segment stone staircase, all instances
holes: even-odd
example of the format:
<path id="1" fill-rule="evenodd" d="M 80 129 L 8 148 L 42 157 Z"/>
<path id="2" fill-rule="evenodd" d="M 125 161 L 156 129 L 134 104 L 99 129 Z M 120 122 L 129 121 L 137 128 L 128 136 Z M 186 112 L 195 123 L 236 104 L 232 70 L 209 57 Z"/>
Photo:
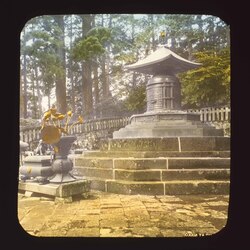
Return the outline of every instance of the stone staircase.
<path id="1" fill-rule="evenodd" d="M 170 138 L 119 139 L 104 140 L 100 146 L 100 151 L 87 151 L 74 157 L 74 165 L 73 174 L 85 177 L 91 181 L 91 188 L 107 192 L 125 194 L 171 195 L 194 194 L 228 194 L 230 183 L 230 138 L 222 137 L 175 137 Z"/>

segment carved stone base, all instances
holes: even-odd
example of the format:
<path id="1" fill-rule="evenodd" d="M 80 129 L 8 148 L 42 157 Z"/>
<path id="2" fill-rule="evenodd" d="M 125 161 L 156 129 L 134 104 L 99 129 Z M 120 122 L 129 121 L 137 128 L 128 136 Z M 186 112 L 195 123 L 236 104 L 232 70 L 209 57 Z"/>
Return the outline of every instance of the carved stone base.
<path id="1" fill-rule="evenodd" d="M 135 115 L 131 117 L 130 124 L 120 130 L 113 133 L 113 139 L 138 138 L 152 138 L 175 137 L 192 137 L 215 136 L 223 136 L 223 129 L 217 129 L 211 125 L 200 122 L 199 114 L 191 114 L 184 111 L 180 111 L 176 110 L 177 111 L 153 112 L 148 112 L 139 115 Z"/>
<path id="2" fill-rule="evenodd" d="M 20 181 L 18 189 L 22 191 L 29 192 L 31 192 L 41 194 L 52 196 L 60 198 L 65 198 L 72 199 L 72 196 L 79 195 L 86 195 L 90 190 L 90 181 L 85 179 L 79 179 L 75 181 L 67 183 L 57 184 L 51 183 L 42 185 L 38 183 L 32 182 L 24 182 Z"/>

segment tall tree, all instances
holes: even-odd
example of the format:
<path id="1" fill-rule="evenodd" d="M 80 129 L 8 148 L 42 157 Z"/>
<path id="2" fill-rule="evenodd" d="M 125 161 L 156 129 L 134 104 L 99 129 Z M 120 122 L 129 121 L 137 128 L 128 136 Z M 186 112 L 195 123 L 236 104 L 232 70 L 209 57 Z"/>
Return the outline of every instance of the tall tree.
<path id="1" fill-rule="evenodd" d="M 23 59 L 23 63 L 21 63 L 21 67 L 23 64 L 23 69 L 21 70 L 23 78 L 23 79 L 20 84 L 23 83 L 23 87 L 21 86 L 22 105 L 22 109 L 21 109 L 23 113 L 21 115 L 24 117 L 22 118 L 27 118 L 27 57 L 25 49 L 23 49 L 26 45 L 26 27 L 24 27 L 23 32 L 23 40 L 21 46 L 21 52 Z"/>
<path id="2" fill-rule="evenodd" d="M 228 71 L 230 74 L 230 67 L 226 67 L 231 61 L 221 52 L 228 50 L 225 54 L 229 55 L 229 49 L 230 37 L 229 28 L 223 21 L 216 17 L 207 15 L 175 15 L 145 14 L 141 15 L 131 14 L 98 14 L 100 15 L 44 16 L 36 17 L 27 23 L 21 37 L 21 70 L 20 101 L 22 105 L 20 114 L 24 114 L 26 108 L 26 117 L 32 108 L 38 111 L 36 116 L 39 116 L 42 96 L 46 95 L 51 102 L 55 91 L 58 109 L 62 112 L 66 112 L 67 106 L 66 97 L 69 98 L 72 108 L 82 106 L 85 118 L 93 113 L 93 106 L 99 103 L 102 109 L 106 104 L 102 106 L 102 101 L 111 100 L 116 104 L 121 100 L 126 100 L 128 110 L 133 108 L 143 110 L 135 103 L 131 106 L 129 102 L 144 99 L 136 97 L 144 92 L 143 91 L 148 76 L 131 72 L 127 72 L 122 69 L 124 65 L 133 63 L 153 52 L 158 42 L 160 31 L 166 31 L 166 43 L 173 51 L 187 59 L 202 61 L 204 66 L 202 72 L 192 72 L 181 76 L 183 80 L 183 94 L 195 97 L 198 92 L 201 99 L 195 101 L 184 98 L 186 105 L 204 105 L 212 102 L 207 91 L 217 85 L 224 86 L 217 97 L 221 103 L 225 103 L 229 95 Z M 205 96 L 196 88 L 191 86 L 196 81 L 207 90 Z M 210 67 L 213 60 L 217 69 Z M 217 72 L 217 77 L 212 75 L 212 71 Z M 106 39 L 109 32 L 110 40 Z M 223 68 L 221 58 L 224 60 Z M 135 95 L 130 95 L 133 91 Z"/>
<path id="3" fill-rule="evenodd" d="M 202 63 L 202 66 L 196 69 L 187 72 L 180 75 L 180 77 L 182 84 L 183 104 L 188 108 L 195 108 L 212 106 L 229 105 L 230 103 L 230 54 L 229 49 L 224 49 L 216 53 L 213 51 L 198 52 L 194 55 L 198 61 Z"/>
<path id="4" fill-rule="evenodd" d="M 82 62 L 82 85 L 83 101 L 83 105 L 84 115 L 88 118 L 90 117 L 93 111 L 93 102 L 92 89 L 91 70 L 91 65 L 90 60 L 86 60 Z M 89 30 L 92 28 L 93 19 L 93 15 L 81 15 L 82 21 L 82 38 L 84 39 Z"/>
<path id="5" fill-rule="evenodd" d="M 58 111 L 62 113 L 66 113 L 67 109 L 66 98 L 66 75 L 65 70 L 66 72 L 65 66 L 66 68 L 65 55 L 65 50 L 64 29 L 64 16 L 62 15 L 55 15 L 54 18 L 56 24 L 55 35 L 57 42 L 56 52 L 58 56 L 58 65 L 59 67 L 57 72 L 56 73 L 56 77 L 55 81 L 56 85 L 56 97 L 57 107 Z"/>
<path id="6" fill-rule="evenodd" d="M 93 84 L 91 74 L 96 70 L 93 70 L 96 65 L 96 60 L 98 56 L 102 55 L 105 51 L 105 47 L 104 45 L 107 40 L 109 36 L 108 30 L 104 28 L 93 28 L 87 32 L 83 38 L 77 41 L 72 51 L 72 55 L 74 59 L 82 62 L 83 75 L 82 80 L 83 78 L 83 103 L 85 119 L 88 119 L 93 113 Z"/>

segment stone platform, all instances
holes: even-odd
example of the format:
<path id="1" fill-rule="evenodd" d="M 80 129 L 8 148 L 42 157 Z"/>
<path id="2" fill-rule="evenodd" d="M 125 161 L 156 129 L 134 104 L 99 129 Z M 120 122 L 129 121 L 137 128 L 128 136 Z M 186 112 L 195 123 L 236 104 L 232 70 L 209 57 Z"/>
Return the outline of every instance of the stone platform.
<path id="1" fill-rule="evenodd" d="M 139 194 L 162 195 L 205 194 L 228 194 L 230 181 L 230 138 L 222 137 L 177 137 L 175 138 L 154 138 L 132 139 L 117 139 L 102 141 L 101 147 L 100 151 L 85 152 L 81 155 L 74 156 L 74 175 L 83 176 L 91 180 L 91 188 L 102 191 L 121 194 Z"/>
<path id="2" fill-rule="evenodd" d="M 200 114 L 189 113 L 185 111 L 175 110 L 177 111 L 171 111 L 147 112 L 143 114 L 133 115 L 130 119 L 130 124 L 123 128 L 113 133 L 113 139 L 138 138 L 150 138 L 173 137 L 192 137 L 215 136 L 223 136 L 223 129 L 217 129 L 209 124 L 203 123 L 200 120 Z"/>
<path id="3" fill-rule="evenodd" d="M 29 234 L 38 237 L 143 237 L 157 237 L 157 241 L 162 237 L 192 237 L 213 235 L 227 226 L 229 195 L 199 195 L 171 196 L 129 195 L 115 194 L 92 190 L 88 199 L 74 199 L 73 203 L 69 204 L 61 203 L 57 204 L 52 200 L 42 196 L 30 197 L 26 197 L 22 194 L 18 194 L 18 217 L 21 227 Z M 120 238 L 116 241 L 119 245 L 121 241 Z M 93 243 L 99 240 L 93 239 Z"/>
<path id="4" fill-rule="evenodd" d="M 66 183 L 58 184 L 50 183 L 46 184 L 42 184 L 35 182 L 30 181 L 22 182 L 24 181 L 19 181 L 19 185 L 18 187 L 19 191 L 24 191 L 29 194 L 31 195 L 33 193 L 41 194 L 55 197 L 57 201 L 61 199 L 62 201 L 66 200 L 69 202 L 73 201 L 72 200 L 72 196 L 79 195 L 88 195 L 88 194 L 90 190 L 90 181 L 85 179 L 80 181 L 80 179 L 75 181 Z"/>

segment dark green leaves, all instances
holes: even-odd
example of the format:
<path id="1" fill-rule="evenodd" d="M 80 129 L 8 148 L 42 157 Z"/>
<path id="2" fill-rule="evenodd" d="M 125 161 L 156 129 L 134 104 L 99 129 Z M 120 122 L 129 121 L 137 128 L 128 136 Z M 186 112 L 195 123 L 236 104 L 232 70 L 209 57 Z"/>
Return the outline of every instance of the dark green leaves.
<path id="1" fill-rule="evenodd" d="M 72 56 L 75 60 L 79 61 L 83 60 L 87 61 L 96 56 L 103 54 L 105 51 L 105 45 L 109 40 L 111 36 L 111 34 L 109 30 L 104 28 L 97 28 L 93 29 L 88 32 L 86 37 L 78 41 L 72 51 Z"/>
<path id="2" fill-rule="evenodd" d="M 230 53 L 229 49 L 225 49 L 218 52 L 214 51 L 198 52 L 195 55 L 197 61 L 202 63 L 202 67 L 184 73 L 179 76 L 182 83 L 182 88 L 183 100 L 185 104 L 189 107 L 195 107 L 221 105 L 229 104 L 230 98 Z"/>

